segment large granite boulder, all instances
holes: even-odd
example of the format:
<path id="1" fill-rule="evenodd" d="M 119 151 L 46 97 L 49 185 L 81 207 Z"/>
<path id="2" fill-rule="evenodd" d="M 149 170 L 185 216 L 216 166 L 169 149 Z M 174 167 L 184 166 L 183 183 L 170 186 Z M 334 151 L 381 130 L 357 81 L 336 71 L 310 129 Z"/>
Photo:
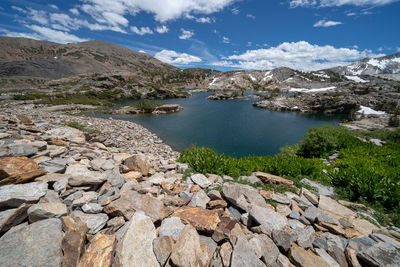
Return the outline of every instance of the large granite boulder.
<path id="1" fill-rule="evenodd" d="M 52 266 L 57 267 L 61 266 L 62 260 L 61 242 L 63 238 L 62 225 L 60 220 L 55 218 L 44 220 L 28 225 L 24 224 L 13 228 L 0 238 L 0 266 Z"/>

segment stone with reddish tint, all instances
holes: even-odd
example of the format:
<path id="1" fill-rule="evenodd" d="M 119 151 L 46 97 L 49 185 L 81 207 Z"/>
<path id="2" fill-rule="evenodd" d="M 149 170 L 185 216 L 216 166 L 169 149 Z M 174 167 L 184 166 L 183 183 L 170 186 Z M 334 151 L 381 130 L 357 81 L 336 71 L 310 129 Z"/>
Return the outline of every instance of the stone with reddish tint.
<path id="1" fill-rule="evenodd" d="M 195 227 L 199 231 L 203 231 L 211 233 L 216 229 L 218 224 L 220 221 L 218 214 L 216 210 L 209 210 L 193 207 L 186 206 L 176 210 L 172 216 L 180 218 L 184 223 L 188 223 Z"/>

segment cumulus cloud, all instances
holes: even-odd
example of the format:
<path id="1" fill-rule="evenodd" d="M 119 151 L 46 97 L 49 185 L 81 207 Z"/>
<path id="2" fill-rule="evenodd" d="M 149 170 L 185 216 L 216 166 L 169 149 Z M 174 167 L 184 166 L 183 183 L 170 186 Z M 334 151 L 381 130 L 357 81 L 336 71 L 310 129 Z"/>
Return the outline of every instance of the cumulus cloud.
<path id="1" fill-rule="evenodd" d="M 392 3 L 399 1 L 400 0 L 291 0 L 290 3 L 290 7 L 294 8 L 299 7 L 331 7 L 347 5 L 362 6 L 377 6 L 384 5 Z"/>
<path id="2" fill-rule="evenodd" d="M 48 24 L 48 20 L 46 12 L 38 10 L 33 9 L 29 9 L 28 13 L 28 17 L 32 20 L 41 24 Z"/>
<path id="3" fill-rule="evenodd" d="M 255 16 L 251 14 L 246 14 L 246 18 L 247 17 L 251 19 L 256 19 L 256 16 Z"/>
<path id="4" fill-rule="evenodd" d="M 189 30 L 186 30 L 182 28 L 181 31 L 181 36 L 180 34 L 179 39 L 184 39 L 182 40 L 190 39 L 194 34 L 194 32 Z"/>
<path id="5" fill-rule="evenodd" d="M 157 33 L 158 32 L 159 34 L 163 34 L 168 32 L 169 30 L 169 28 L 167 26 L 163 25 L 164 26 L 160 26 L 155 29 Z"/>
<path id="6" fill-rule="evenodd" d="M 80 14 L 79 10 L 76 8 L 72 8 L 68 10 L 73 14 L 77 16 Z"/>
<path id="7" fill-rule="evenodd" d="M 224 36 L 222 42 L 228 44 L 230 43 L 230 39 Z"/>
<path id="8" fill-rule="evenodd" d="M 197 63 L 202 61 L 202 59 L 198 57 L 185 53 L 179 53 L 175 51 L 171 50 L 163 50 L 155 54 L 155 58 L 159 59 L 161 61 L 169 64 L 180 65 L 187 65 L 193 63 Z"/>
<path id="9" fill-rule="evenodd" d="M 13 32 L 5 30 L 1 31 L 6 35 L 4 36 L 15 37 L 22 37 L 34 39 L 39 40 L 45 40 L 58 43 L 74 43 L 86 41 L 88 40 L 83 38 L 78 37 L 75 35 L 62 31 L 55 30 L 50 28 L 36 25 L 26 25 L 26 27 L 34 31 L 31 33 L 23 33 Z"/>
<path id="10" fill-rule="evenodd" d="M 148 27 L 143 27 L 137 28 L 136 26 L 132 26 L 130 30 L 136 34 L 141 35 L 141 36 L 147 34 L 153 34 L 153 31 Z"/>
<path id="11" fill-rule="evenodd" d="M 329 27 L 339 25 L 344 23 L 337 21 L 333 21 L 321 20 L 317 22 L 312 26 L 315 27 Z"/>
<path id="12" fill-rule="evenodd" d="M 264 49 L 249 50 L 242 54 L 238 55 L 232 55 L 223 59 L 223 61 L 213 63 L 213 65 L 218 66 L 247 69 L 254 69 L 258 70 L 271 69 L 279 67 L 286 67 L 306 71 L 324 69 L 340 65 L 344 65 L 348 64 L 352 61 L 367 57 L 381 56 L 373 54 L 370 50 L 359 51 L 355 49 L 343 48 L 338 48 L 328 45 L 325 46 L 313 45 L 305 41 L 300 41 L 298 42 L 285 42 L 275 47 Z"/>
<path id="13" fill-rule="evenodd" d="M 190 14 L 211 14 L 219 11 L 233 3 L 236 0 L 215 0 L 211 1 L 207 0 L 176 0 L 172 1 L 158 0 L 80 0 L 85 3 L 81 7 L 85 12 L 97 19 L 105 12 L 112 12 L 121 16 L 128 15 L 126 14 L 134 15 L 143 11 L 154 15 L 154 18 L 158 21 L 163 22 L 180 18 Z"/>
<path id="14" fill-rule="evenodd" d="M 49 7 L 54 8 L 52 9 L 58 10 L 58 6 L 54 4 L 50 4 Z"/>

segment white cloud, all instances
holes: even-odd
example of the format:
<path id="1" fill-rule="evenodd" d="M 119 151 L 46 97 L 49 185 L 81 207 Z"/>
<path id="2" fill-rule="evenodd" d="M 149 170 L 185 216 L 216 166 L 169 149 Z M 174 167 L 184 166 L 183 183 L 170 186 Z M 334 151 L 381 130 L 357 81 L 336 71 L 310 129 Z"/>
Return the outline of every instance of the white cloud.
<path id="1" fill-rule="evenodd" d="M 24 14 L 25 14 L 27 13 L 28 12 L 23 9 L 19 7 L 15 6 L 11 6 L 11 8 Z"/>
<path id="2" fill-rule="evenodd" d="M 198 57 L 184 53 L 179 53 L 172 50 L 163 50 L 155 54 L 155 58 L 159 59 L 161 61 L 169 64 L 182 65 L 187 65 L 191 63 L 197 63 L 202 61 L 202 59 Z"/>
<path id="3" fill-rule="evenodd" d="M 337 21 L 333 21 L 321 20 L 317 22 L 312 26 L 315 27 L 329 27 L 339 25 L 344 23 Z"/>
<path id="4" fill-rule="evenodd" d="M 196 18 L 196 22 L 203 23 L 212 23 L 213 20 L 211 18 L 207 17 L 199 17 L 201 18 Z"/>
<path id="5" fill-rule="evenodd" d="M 350 12 L 350 13 L 345 14 L 348 16 L 355 16 L 358 14 L 354 12 Z"/>
<path id="6" fill-rule="evenodd" d="M 324 69 L 340 65 L 344 65 L 348 64 L 352 61 L 361 59 L 367 57 L 373 57 L 380 56 L 373 53 L 369 50 L 360 51 L 355 49 L 343 48 L 337 48 L 327 45 L 326 46 L 312 45 L 305 41 L 301 41 L 297 42 L 285 42 L 275 47 L 271 47 L 266 49 L 249 50 L 243 54 L 237 55 L 233 55 L 222 59 L 225 61 L 215 62 L 212 65 L 246 69 L 271 69 L 279 67 L 286 67 L 306 71 Z"/>
<path id="7" fill-rule="evenodd" d="M 169 28 L 167 26 L 163 25 L 164 26 L 160 26 L 155 29 L 159 34 L 163 34 L 168 32 L 169 30 Z"/>
<path id="8" fill-rule="evenodd" d="M 240 10 L 236 8 L 232 8 L 231 12 L 235 15 L 238 15 L 240 12 Z"/>
<path id="9" fill-rule="evenodd" d="M 76 8 L 72 8 L 68 10 L 73 14 L 77 16 L 80 14 L 79 10 Z"/>
<path id="10" fill-rule="evenodd" d="M 227 44 L 231 43 L 230 42 L 229 38 L 228 38 L 224 36 L 222 42 Z"/>
<path id="11" fill-rule="evenodd" d="M 347 5 L 364 6 L 377 6 L 384 5 L 392 3 L 399 1 L 400 0 L 291 0 L 290 3 L 290 7 L 294 8 L 297 7 L 330 7 Z"/>
<path id="12" fill-rule="evenodd" d="M 245 16 L 251 19 L 256 19 L 256 16 L 255 16 L 251 14 L 248 14 Z"/>
<path id="13" fill-rule="evenodd" d="M 211 14 L 219 11 L 233 3 L 236 0 L 215 0 L 211 1 L 207 0 L 168 0 L 170 1 L 162 0 L 80 0 L 86 3 L 80 7 L 87 13 L 95 18 L 99 18 L 105 12 L 113 12 L 122 16 L 129 14 L 134 15 L 142 11 L 147 13 L 154 14 L 154 18 L 158 21 L 163 22 L 180 18 L 188 14 Z"/>
<path id="14" fill-rule="evenodd" d="M 41 24 L 48 24 L 48 21 L 46 12 L 38 10 L 33 9 L 29 9 L 29 13 L 28 17 L 32 20 Z"/>
<path id="15" fill-rule="evenodd" d="M 47 27 L 44 27 L 36 25 L 26 25 L 26 27 L 34 31 L 33 33 L 22 33 L 12 32 L 5 30 L 1 31 L 4 32 L 6 36 L 13 37 L 21 37 L 30 38 L 38 40 L 45 40 L 58 43 L 73 43 L 87 41 L 87 39 L 80 38 L 72 34 L 66 32 L 54 30 Z"/>
<path id="16" fill-rule="evenodd" d="M 53 4 L 50 4 L 49 7 L 54 8 L 52 9 L 58 10 L 59 9 L 57 5 Z"/>
<path id="17" fill-rule="evenodd" d="M 147 34 L 153 34 L 153 31 L 148 27 L 143 27 L 137 28 L 136 26 L 132 26 L 130 30 L 136 34 L 141 35 L 141 36 Z"/>
<path id="18" fill-rule="evenodd" d="M 182 28 L 181 31 L 182 32 L 180 36 L 179 35 L 179 39 L 181 39 L 185 40 L 191 38 L 194 34 L 194 32 L 189 30 L 186 30 Z"/>

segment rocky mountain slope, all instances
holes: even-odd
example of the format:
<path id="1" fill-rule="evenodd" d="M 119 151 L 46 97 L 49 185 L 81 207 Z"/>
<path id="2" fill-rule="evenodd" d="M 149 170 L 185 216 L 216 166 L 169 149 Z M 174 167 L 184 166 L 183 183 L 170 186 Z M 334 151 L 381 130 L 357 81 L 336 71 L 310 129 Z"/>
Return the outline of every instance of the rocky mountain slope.
<path id="1" fill-rule="evenodd" d="M 400 74 L 400 53 L 390 55 L 376 58 L 366 58 L 360 61 L 353 62 L 349 65 L 345 66 L 341 66 L 330 69 L 331 70 L 338 73 L 342 75 L 366 75 L 389 74 Z"/>
<path id="2" fill-rule="evenodd" d="M 151 79 L 147 73 L 167 73 L 177 71 L 178 69 L 170 65 L 163 63 L 147 54 L 134 51 L 130 49 L 109 42 L 97 41 L 89 41 L 80 43 L 60 44 L 23 38 L 0 37 L 0 78 L 32 78 L 55 79 L 64 78 L 73 75 L 78 75 L 96 73 L 119 72 L 124 72 L 128 71 L 138 77 L 144 76 Z"/>
<path id="3" fill-rule="evenodd" d="M 176 161 L 178 154 L 162 143 L 160 139 L 138 125 L 131 122 L 72 116 L 50 112 L 54 108 L 21 103 L 1 107 L 0 112 L 0 266 L 180 266 L 217 266 L 221 267 L 254 266 L 297 266 L 301 267 L 356 266 L 396 266 L 400 259 L 400 232 L 373 225 L 367 218 L 377 223 L 371 215 L 374 211 L 362 205 L 333 199 L 334 189 L 305 179 L 301 182 L 313 187 L 313 191 L 304 188 L 296 188 L 291 180 L 261 172 L 240 178 L 249 185 L 240 183 L 228 176 L 192 173 L 184 179 L 182 172 L 189 167 Z M 75 121 L 98 131 L 89 134 L 62 124 Z M 289 192 L 279 193 L 263 190 L 261 185 L 270 183 L 287 187 Z"/>

